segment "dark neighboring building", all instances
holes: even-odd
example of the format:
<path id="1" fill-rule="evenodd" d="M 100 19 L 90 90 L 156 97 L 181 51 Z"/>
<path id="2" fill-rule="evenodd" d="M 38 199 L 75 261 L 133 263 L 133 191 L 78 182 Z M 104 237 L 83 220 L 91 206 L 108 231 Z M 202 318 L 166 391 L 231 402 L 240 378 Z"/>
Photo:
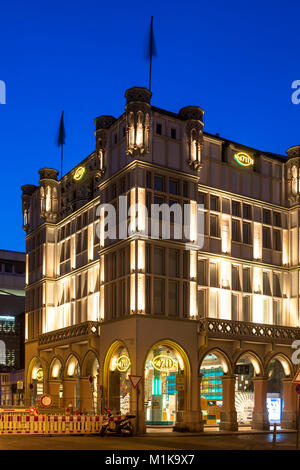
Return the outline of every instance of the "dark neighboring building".
<path id="1" fill-rule="evenodd" d="M 0 250 L 0 372 L 8 372 L 12 370 L 19 370 L 24 368 L 24 322 L 25 300 L 25 254 L 18 252 Z"/>

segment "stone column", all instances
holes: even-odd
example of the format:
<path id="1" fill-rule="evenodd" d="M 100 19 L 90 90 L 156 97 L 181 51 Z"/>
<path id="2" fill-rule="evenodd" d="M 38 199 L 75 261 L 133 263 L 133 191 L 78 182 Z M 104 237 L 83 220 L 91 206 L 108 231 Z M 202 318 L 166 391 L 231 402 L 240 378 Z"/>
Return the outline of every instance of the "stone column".
<path id="1" fill-rule="evenodd" d="M 94 412 L 93 399 L 93 394 L 91 390 L 91 384 L 88 377 L 81 377 L 80 380 L 80 405 L 81 411 L 88 412 Z"/>
<path id="2" fill-rule="evenodd" d="M 219 429 L 229 431 L 238 431 L 237 414 L 235 407 L 235 387 L 236 377 L 232 376 L 222 375 L 222 398 L 223 404 L 221 409 Z"/>
<path id="3" fill-rule="evenodd" d="M 53 404 L 55 407 L 59 407 L 60 405 L 59 393 L 60 389 L 60 381 L 55 379 L 51 380 L 48 380 L 48 392 L 51 396 L 53 400 Z"/>
<path id="4" fill-rule="evenodd" d="M 189 410 L 185 410 L 177 411 L 176 416 L 176 421 L 174 431 L 187 432 L 199 432 L 203 431 L 203 423 L 201 407 L 201 398 L 200 394 L 201 386 L 202 374 L 198 374 L 197 377 L 192 376 L 191 391 L 192 394 L 192 389 L 196 384 L 197 390 L 197 400 L 196 404 L 195 409 Z M 185 383 L 185 392 L 187 395 L 187 388 Z M 186 395 L 186 401 L 188 398 Z M 192 382 L 194 378 L 194 383 Z"/>
<path id="5" fill-rule="evenodd" d="M 282 381 L 283 385 L 284 401 L 284 407 L 282 413 L 281 427 L 287 429 L 296 429 L 297 425 L 297 395 L 295 389 L 296 385 L 292 383 L 292 378 L 283 378 Z"/>
<path id="6" fill-rule="evenodd" d="M 142 380 L 136 388 L 131 387 L 130 398 L 130 413 L 136 414 L 136 418 L 132 420 L 135 430 L 135 435 L 143 435 L 146 431 L 145 415 L 144 394 L 144 385 Z"/>
<path id="7" fill-rule="evenodd" d="M 75 392 L 76 382 L 74 378 L 64 378 L 63 381 L 63 403 L 64 407 L 67 407 L 72 406 L 74 410 L 75 408 Z"/>
<path id="8" fill-rule="evenodd" d="M 268 379 L 265 377 L 257 377 L 252 379 L 254 386 L 254 405 L 252 419 L 252 429 L 263 430 L 269 430 L 270 427 L 268 418 L 267 405 L 267 393 Z"/>

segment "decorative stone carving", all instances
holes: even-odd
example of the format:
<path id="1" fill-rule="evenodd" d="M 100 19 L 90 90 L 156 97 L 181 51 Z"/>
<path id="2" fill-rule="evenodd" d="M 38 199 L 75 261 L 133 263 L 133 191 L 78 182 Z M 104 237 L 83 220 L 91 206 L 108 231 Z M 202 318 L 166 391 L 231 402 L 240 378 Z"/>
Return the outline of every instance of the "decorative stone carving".
<path id="1" fill-rule="evenodd" d="M 50 343 L 56 343 L 65 342 L 66 340 L 71 341 L 73 340 L 78 341 L 79 337 L 81 340 L 83 337 L 100 336 L 100 322 L 88 321 L 69 327 L 56 330 L 51 332 L 45 333 L 39 336 L 39 344 L 44 345 Z"/>
<path id="2" fill-rule="evenodd" d="M 126 153 L 133 156 L 140 156 L 149 153 L 149 142 L 151 110 L 150 100 L 151 100 L 152 93 L 146 88 L 135 87 L 126 91 L 125 96 L 127 100 L 126 109 L 126 124 L 127 146 Z"/>
<path id="3" fill-rule="evenodd" d="M 200 107 L 192 106 L 188 106 L 181 109 L 179 113 L 182 119 L 186 121 L 186 131 L 188 150 L 188 163 L 191 168 L 196 171 L 200 170 L 202 166 L 202 154 L 201 156 L 203 145 L 203 119 L 204 111 Z"/>
<path id="4" fill-rule="evenodd" d="M 293 146 L 287 150 L 288 160 L 286 164 L 287 174 L 287 194 L 289 202 L 293 205 L 299 202 L 300 198 L 300 187 L 299 183 L 300 179 L 300 146 Z"/>
<path id="5" fill-rule="evenodd" d="M 300 339 L 300 329 L 295 327 L 262 324 L 240 321 L 227 320 L 207 318 L 201 318 L 199 321 L 199 333 L 214 337 L 223 338 L 240 339 L 247 340 L 247 339 L 258 342 L 260 341 L 269 343 L 278 342 L 282 344 L 291 344 L 296 339 Z"/>
<path id="6" fill-rule="evenodd" d="M 39 188 L 38 187 L 34 185 L 25 185 L 21 187 L 22 193 L 22 202 L 23 222 L 23 229 L 27 232 L 30 226 L 31 221 L 30 220 L 31 216 L 30 209 L 30 205 L 31 197 L 34 191 L 35 191 Z"/>
<path id="7" fill-rule="evenodd" d="M 49 222 L 56 222 L 57 217 L 59 208 L 58 205 L 58 183 L 57 179 L 58 175 L 58 171 L 54 169 L 45 168 L 40 170 L 39 169 L 40 179 L 40 214 L 42 218 Z"/>
<path id="8" fill-rule="evenodd" d="M 104 175 L 106 168 L 105 160 L 108 141 L 108 130 L 111 126 L 116 120 L 113 116 L 109 116 L 103 115 L 104 116 L 97 117 L 94 121 L 96 128 L 95 134 L 96 140 L 96 157 L 98 161 L 97 177 L 100 178 Z"/>

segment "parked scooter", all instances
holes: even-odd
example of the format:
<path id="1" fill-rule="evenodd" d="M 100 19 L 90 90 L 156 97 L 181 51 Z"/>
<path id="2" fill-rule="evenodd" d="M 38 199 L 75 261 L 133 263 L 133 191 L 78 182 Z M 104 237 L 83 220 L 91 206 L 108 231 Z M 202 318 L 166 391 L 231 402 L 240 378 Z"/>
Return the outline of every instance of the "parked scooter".
<path id="1" fill-rule="evenodd" d="M 107 409 L 103 419 L 102 425 L 100 431 L 100 436 L 110 435 L 112 434 L 116 435 L 129 436 L 133 435 L 134 428 L 131 419 L 134 419 L 136 417 L 134 414 L 128 413 L 122 417 L 119 413 L 115 416 L 111 413 L 109 409 Z"/>

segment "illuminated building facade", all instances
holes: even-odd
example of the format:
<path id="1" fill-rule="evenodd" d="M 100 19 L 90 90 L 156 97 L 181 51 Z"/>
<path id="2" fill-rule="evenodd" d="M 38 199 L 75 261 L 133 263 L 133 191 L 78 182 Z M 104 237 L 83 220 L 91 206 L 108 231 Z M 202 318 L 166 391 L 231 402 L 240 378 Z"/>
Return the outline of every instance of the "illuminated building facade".
<path id="1" fill-rule="evenodd" d="M 283 371 L 282 382 L 284 401 L 281 424 L 289 428 L 295 427 L 296 403 L 292 379 L 295 369 L 291 360 L 293 340 L 299 338 L 299 186 L 300 146 L 290 148 L 285 156 L 262 152 L 202 131 L 204 111 L 196 106 L 185 107 L 177 114 L 151 106 L 151 94 L 147 89 L 135 87 L 126 91 L 126 111 L 117 119 L 111 116 L 101 116 L 95 119 L 96 150 L 60 180 L 55 169 L 41 168 L 39 185 L 23 185 L 23 226 L 26 233 L 26 395 L 33 403 L 45 391 L 52 396 L 57 407 L 70 406 L 88 411 L 103 411 L 106 406 L 116 411 L 138 411 L 138 428 L 141 432 L 146 425 L 170 424 L 181 430 L 203 430 L 200 388 L 203 371 L 210 368 L 209 362 L 217 357 L 218 392 L 221 403 L 220 429 L 237 429 L 236 384 L 249 379 L 253 387 L 252 428 L 263 429 L 268 427 L 267 395 L 269 378 L 275 361 Z M 153 238 L 144 235 L 149 222 L 144 213 L 153 204 L 189 206 L 189 236 L 174 237 L 175 225 L 171 216 L 171 236 Z M 137 204 L 138 210 L 129 213 L 125 221 L 117 218 L 115 237 L 105 238 L 105 211 L 98 205 L 110 203 L 121 214 L 120 196 L 126 196 L 127 207 Z M 202 248 L 194 247 L 197 210 L 205 220 Z M 139 394 L 129 385 L 128 374 L 143 376 Z M 247 378 L 238 378 L 243 365 L 249 365 Z M 124 238 L 119 235 L 129 223 L 131 228 Z M 238 395 L 238 404 L 245 399 L 245 395 Z M 157 218 L 161 231 L 166 226 Z"/>

